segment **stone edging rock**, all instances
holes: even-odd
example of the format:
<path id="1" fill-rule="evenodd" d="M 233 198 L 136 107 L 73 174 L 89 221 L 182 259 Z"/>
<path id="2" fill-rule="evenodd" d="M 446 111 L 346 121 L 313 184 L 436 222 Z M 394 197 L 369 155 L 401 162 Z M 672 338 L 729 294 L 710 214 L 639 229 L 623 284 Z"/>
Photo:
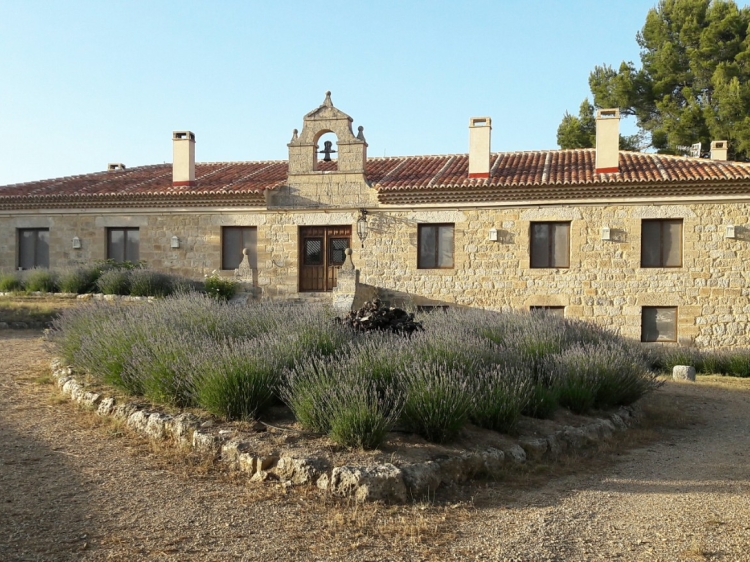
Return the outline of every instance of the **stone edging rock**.
<path id="1" fill-rule="evenodd" d="M 156 411 L 149 411 L 129 403 L 118 404 L 115 398 L 89 391 L 73 376 L 71 368 L 54 359 L 51 364 L 52 375 L 63 394 L 82 406 L 94 410 L 101 416 L 108 416 L 121 421 L 138 433 L 152 439 L 170 439 L 201 454 L 218 458 L 235 468 L 248 474 L 250 481 L 260 482 L 270 478 L 278 479 L 284 486 L 313 485 L 335 496 L 353 498 L 358 501 L 379 500 L 405 502 L 410 498 L 420 498 L 434 492 L 439 486 L 463 482 L 473 477 L 498 475 L 506 463 L 522 464 L 526 462 L 552 459 L 565 452 L 583 448 L 611 438 L 615 432 L 626 430 L 637 419 L 633 407 L 622 407 L 607 419 L 599 418 L 582 427 L 565 426 L 547 437 L 524 438 L 502 450 L 493 448 L 464 452 L 454 456 L 399 466 L 390 463 L 374 464 L 366 466 L 331 466 L 329 459 L 318 457 L 296 457 L 280 455 L 261 456 L 253 453 L 249 442 L 231 438 L 231 431 L 213 430 L 211 422 L 188 412 L 174 416 Z"/>

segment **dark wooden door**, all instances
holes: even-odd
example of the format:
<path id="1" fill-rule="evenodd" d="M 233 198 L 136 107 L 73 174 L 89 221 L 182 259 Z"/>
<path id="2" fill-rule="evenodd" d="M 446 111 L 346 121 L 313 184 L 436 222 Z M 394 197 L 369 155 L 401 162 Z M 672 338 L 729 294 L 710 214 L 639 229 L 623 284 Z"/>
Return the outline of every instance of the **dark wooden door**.
<path id="1" fill-rule="evenodd" d="M 345 260 L 345 249 L 351 246 L 351 225 L 343 226 L 325 226 L 301 227 L 299 231 L 299 245 L 300 249 L 299 264 L 299 292 L 315 292 L 330 291 L 336 286 L 337 272 Z"/>

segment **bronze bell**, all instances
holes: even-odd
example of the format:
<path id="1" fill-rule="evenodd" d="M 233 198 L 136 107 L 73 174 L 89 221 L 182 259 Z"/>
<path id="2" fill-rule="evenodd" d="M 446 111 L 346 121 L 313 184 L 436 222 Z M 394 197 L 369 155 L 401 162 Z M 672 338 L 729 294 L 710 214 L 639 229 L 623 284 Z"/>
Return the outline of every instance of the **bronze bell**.
<path id="1" fill-rule="evenodd" d="M 323 161 L 328 162 L 332 161 L 331 154 L 337 151 L 332 149 L 332 141 L 324 141 L 324 150 L 317 152 L 324 155 Z"/>

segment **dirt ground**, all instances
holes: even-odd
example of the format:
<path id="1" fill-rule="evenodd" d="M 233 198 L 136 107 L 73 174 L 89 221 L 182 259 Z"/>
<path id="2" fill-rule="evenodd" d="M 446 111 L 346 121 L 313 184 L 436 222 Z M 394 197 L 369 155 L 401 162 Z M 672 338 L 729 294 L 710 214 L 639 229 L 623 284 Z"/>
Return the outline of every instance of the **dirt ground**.
<path id="1" fill-rule="evenodd" d="M 331 500 L 315 489 L 285 490 L 275 483 L 254 484 L 171 448 L 153 444 L 62 399 L 48 377 L 49 354 L 36 332 L 0 331 L 0 560 L 534 560 L 750 560 L 750 380 L 701 377 L 698 383 L 669 383 L 646 401 L 644 424 L 591 456 L 571 458 L 552 466 L 534 465 L 496 482 L 481 482 L 441 492 L 433 501 L 403 506 L 359 505 Z"/>

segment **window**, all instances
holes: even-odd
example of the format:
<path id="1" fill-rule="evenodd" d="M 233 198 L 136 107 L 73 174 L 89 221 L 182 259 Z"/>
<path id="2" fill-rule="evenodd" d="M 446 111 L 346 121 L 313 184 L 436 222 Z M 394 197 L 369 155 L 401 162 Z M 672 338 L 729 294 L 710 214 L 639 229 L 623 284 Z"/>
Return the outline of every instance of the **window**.
<path id="1" fill-rule="evenodd" d="M 677 341 L 677 307 L 642 307 L 642 322 L 641 341 L 646 342 L 656 342 L 663 341 L 672 342 Z"/>
<path id="2" fill-rule="evenodd" d="M 418 269 L 443 268 L 454 268 L 454 224 L 426 224 L 418 226 Z"/>
<path id="3" fill-rule="evenodd" d="M 222 227 L 222 270 L 233 270 L 238 268 L 244 257 L 243 250 L 247 250 L 250 267 L 254 269 L 257 267 L 257 227 L 238 227 Z"/>
<path id="4" fill-rule="evenodd" d="M 641 259 L 641 267 L 645 268 L 652 267 L 682 267 L 682 219 L 673 219 L 665 220 L 661 219 L 653 220 L 642 220 Z"/>
<path id="5" fill-rule="evenodd" d="M 119 262 L 129 261 L 134 263 L 139 261 L 139 228 L 107 228 L 107 258 Z"/>
<path id="6" fill-rule="evenodd" d="M 541 313 L 550 315 L 555 316 L 560 318 L 564 318 L 564 314 L 565 306 L 530 306 L 530 312 L 535 313 Z"/>
<path id="7" fill-rule="evenodd" d="M 18 229 L 17 233 L 18 237 L 17 267 L 24 269 L 43 268 L 49 268 L 49 228 L 35 228 L 33 229 Z"/>
<path id="8" fill-rule="evenodd" d="M 536 222 L 531 224 L 531 258 L 530 262 L 532 268 L 569 268 L 569 240 L 570 222 Z"/>

